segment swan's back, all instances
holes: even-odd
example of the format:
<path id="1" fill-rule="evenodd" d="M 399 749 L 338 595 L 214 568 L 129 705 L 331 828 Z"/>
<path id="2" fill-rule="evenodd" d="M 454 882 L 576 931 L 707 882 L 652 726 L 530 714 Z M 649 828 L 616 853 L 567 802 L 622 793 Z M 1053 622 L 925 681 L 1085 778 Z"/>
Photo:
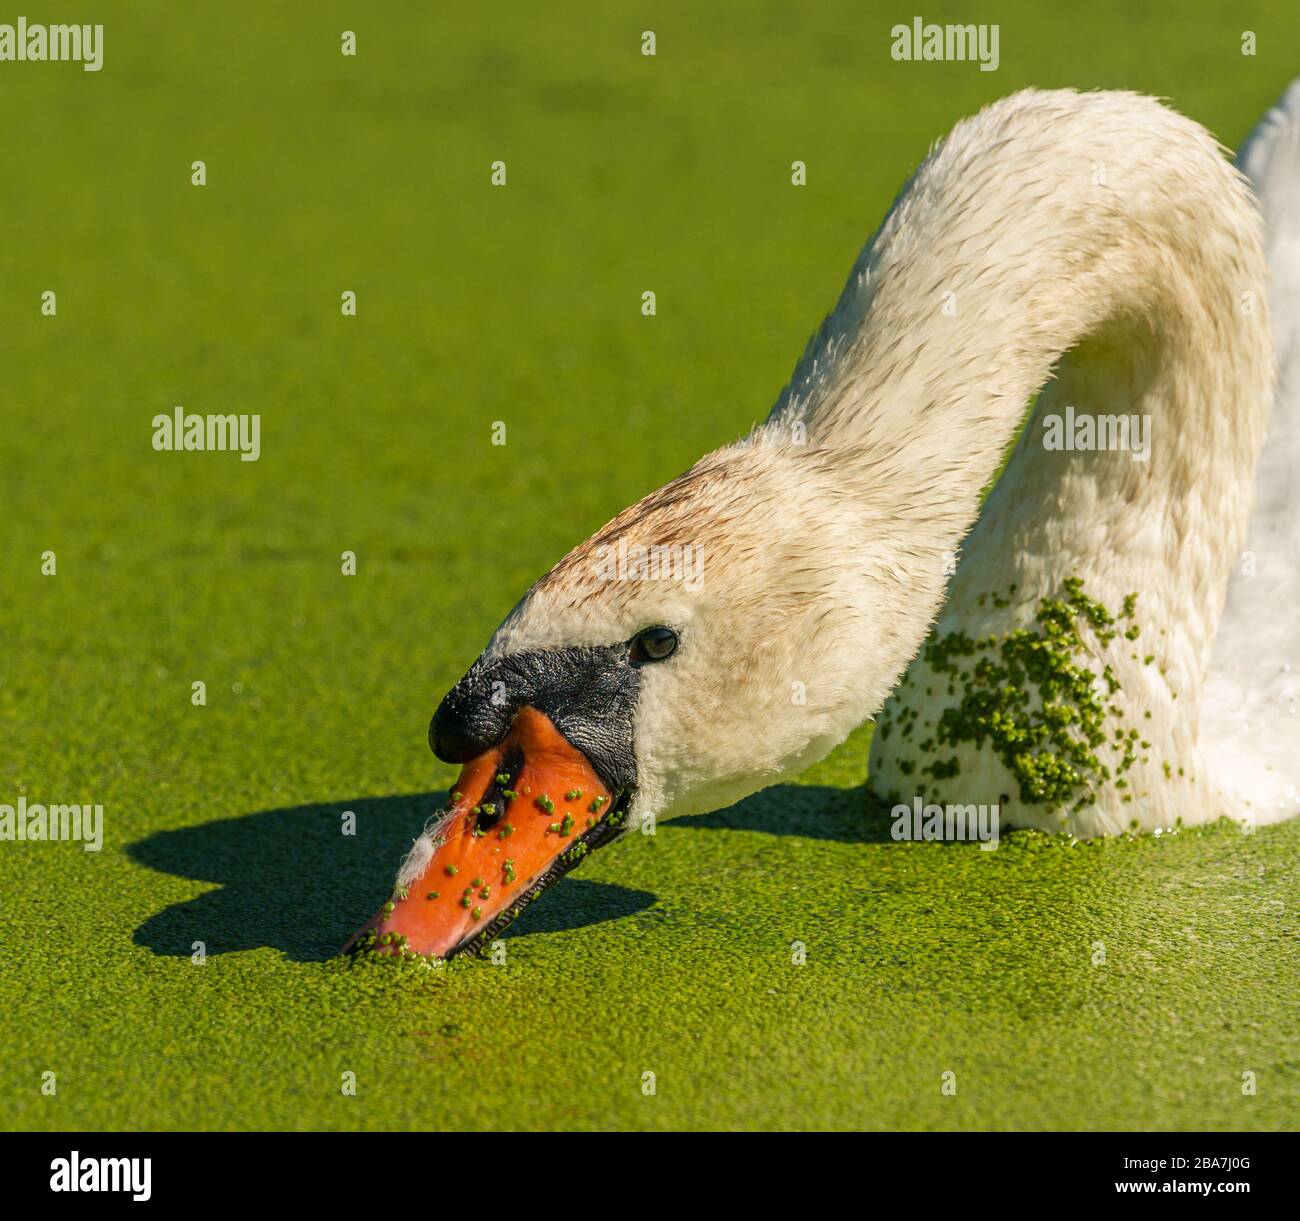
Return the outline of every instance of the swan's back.
<path id="1" fill-rule="evenodd" d="M 1254 185 L 1265 221 L 1265 248 L 1271 276 L 1270 307 L 1278 371 L 1277 390 L 1256 478 L 1256 505 L 1251 518 L 1247 551 L 1232 577 L 1204 691 L 1201 740 L 1222 785 L 1256 808 L 1258 821 L 1274 821 L 1300 812 L 1300 787 L 1296 769 L 1300 759 L 1300 237 L 1300 79 L 1258 125 L 1239 153 L 1238 164 Z"/>

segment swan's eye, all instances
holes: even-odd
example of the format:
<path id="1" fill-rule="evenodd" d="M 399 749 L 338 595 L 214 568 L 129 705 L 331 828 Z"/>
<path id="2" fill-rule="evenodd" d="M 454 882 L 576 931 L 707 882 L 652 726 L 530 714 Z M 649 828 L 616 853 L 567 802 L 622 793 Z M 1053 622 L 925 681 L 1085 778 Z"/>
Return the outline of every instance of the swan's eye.
<path id="1" fill-rule="evenodd" d="M 678 643 L 678 638 L 675 632 L 667 627 L 655 626 L 643 630 L 634 637 L 631 643 L 630 657 L 633 663 L 644 663 L 664 660 L 674 652 Z"/>

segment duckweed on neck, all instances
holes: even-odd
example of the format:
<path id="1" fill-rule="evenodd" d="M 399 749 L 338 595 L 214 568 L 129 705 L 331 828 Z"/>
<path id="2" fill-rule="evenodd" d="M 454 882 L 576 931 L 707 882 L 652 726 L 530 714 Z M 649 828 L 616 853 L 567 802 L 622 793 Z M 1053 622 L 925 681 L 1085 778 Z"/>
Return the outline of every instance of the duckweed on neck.
<path id="1" fill-rule="evenodd" d="M 1115 614 L 1084 593 L 1079 577 L 1066 579 L 1062 598 L 1040 600 L 1034 625 L 977 640 L 960 631 L 933 638 L 922 651 L 926 663 L 961 689 L 960 703 L 943 711 L 924 746 L 988 743 L 1018 782 L 1020 799 L 1028 804 L 1074 805 L 1076 811 L 1095 799 L 1095 786 L 1109 781 L 1126 788 L 1122 775 L 1136 762 L 1138 731 L 1115 728 L 1107 733 L 1106 718 L 1119 716 L 1119 709 L 1106 701 L 1121 688 L 1109 663 L 1096 672 L 1080 632 L 1088 628 L 1099 643 L 1106 646 L 1120 633 Z M 955 756 L 931 761 L 920 770 L 934 779 L 954 778 L 960 770 Z M 1126 596 L 1119 617 L 1130 620 L 1135 612 L 1137 593 Z M 1118 754 L 1108 765 L 1099 754 L 1103 747 Z M 1123 633 L 1128 640 L 1140 634 L 1136 622 Z M 909 721 L 900 730 L 906 738 L 912 729 Z M 1008 603 L 994 596 L 998 607 Z"/>

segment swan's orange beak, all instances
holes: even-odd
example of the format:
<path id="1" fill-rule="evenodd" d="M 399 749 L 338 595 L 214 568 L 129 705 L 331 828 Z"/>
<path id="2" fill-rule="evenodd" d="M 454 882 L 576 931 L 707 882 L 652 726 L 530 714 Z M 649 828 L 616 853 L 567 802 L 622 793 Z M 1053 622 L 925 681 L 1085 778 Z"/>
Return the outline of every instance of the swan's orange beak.
<path id="1" fill-rule="evenodd" d="M 405 894 L 395 894 L 343 949 L 397 956 L 414 953 L 445 959 L 461 952 L 479 953 L 544 889 L 581 861 L 589 851 L 615 837 L 623 814 L 614 810 L 615 797 L 604 785 L 585 756 L 568 742 L 546 715 L 529 706 L 521 709 L 508 733 L 498 744 L 466 763 L 452 791 L 449 811 L 435 833 L 433 854 L 419 877 L 408 883 Z"/>

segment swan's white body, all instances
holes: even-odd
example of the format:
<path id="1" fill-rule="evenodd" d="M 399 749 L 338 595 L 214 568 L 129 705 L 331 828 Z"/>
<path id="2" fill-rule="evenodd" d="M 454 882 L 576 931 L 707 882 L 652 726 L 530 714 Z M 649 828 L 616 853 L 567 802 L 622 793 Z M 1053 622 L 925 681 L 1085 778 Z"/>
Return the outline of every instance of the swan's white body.
<path id="1" fill-rule="evenodd" d="M 1267 205 L 1274 176 L 1296 222 L 1295 111 L 1247 167 L 1265 190 L 1272 256 L 1291 260 L 1277 291 L 1285 369 L 1263 473 L 1267 491 L 1253 527 L 1254 477 L 1275 391 L 1260 218 L 1247 186 L 1203 129 L 1150 99 L 1124 93 L 1028 92 L 1009 97 L 959 125 L 922 165 L 855 266 L 840 302 L 814 338 L 766 424 L 620 515 L 538 582 L 496 633 L 485 655 L 624 641 L 648 624 L 672 624 L 682 643 L 670 662 L 644 669 L 634 733 L 638 781 L 629 821 L 715 809 L 807 766 L 888 702 L 874 741 L 869 781 L 879 794 L 960 804 L 999 803 L 1004 820 L 1088 835 L 1234 816 L 1264 818 L 1293 813 L 1300 740 L 1293 678 L 1281 668 L 1296 657 L 1297 497 L 1288 485 L 1297 459 L 1296 229 Z M 922 749 L 944 710 L 961 701 L 965 678 L 935 674 L 921 647 L 929 631 L 999 641 L 1026 627 L 1072 576 L 1114 612 L 1134 593 L 1138 640 L 1081 632 L 1080 664 L 1116 677 L 1105 716 L 1142 734 L 1130 767 L 1067 801 L 1026 802 L 1003 757 L 975 739 Z M 1150 416 L 1150 454 L 1045 450 L 1043 419 L 1069 407 L 1079 414 Z M 594 574 L 600 549 L 620 544 L 701 546 L 705 582 L 606 582 Z M 1216 650 L 1225 590 L 1250 547 L 1268 580 L 1237 584 Z M 1004 476 L 981 510 L 981 495 L 1037 392 L 1043 391 Z M 934 758 L 954 761 L 952 774 L 920 776 Z M 1210 738 L 1222 733 L 1231 768 Z"/>
<path id="2" fill-rule="evenodd" d="M 1278 105 L 1265 116 L 1242 149 L 1237 162 L 1254 185 L 1264 216 L 1266 257 L 1271 274 L 1270 305 L 1278 371 L 1274 404 L 1256 475 L 1257 497 L 1242 562 L 1233 570 L 1225 612 L 1215 644 L 1203 700 L 1201 739 L 1211 768 L 1237 807 L 1264 822 L 1292 816 L 1300 809 L 1300 81 L 1295 82 Z"/>

